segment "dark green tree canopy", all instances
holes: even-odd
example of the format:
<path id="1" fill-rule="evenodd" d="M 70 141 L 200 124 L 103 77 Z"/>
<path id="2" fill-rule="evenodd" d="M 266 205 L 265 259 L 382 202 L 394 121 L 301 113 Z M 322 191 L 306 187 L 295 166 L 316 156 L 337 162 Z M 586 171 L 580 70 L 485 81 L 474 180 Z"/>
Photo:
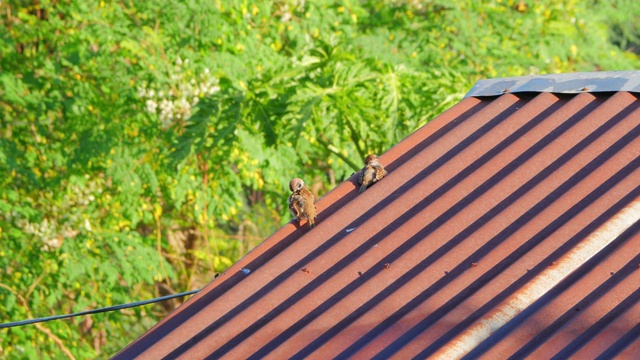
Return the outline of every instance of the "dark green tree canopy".
<path id="1" fill-rule="evenodd" d="M 0 317 L 7 321 L 74 312 L 200 288 L 290 218 L 286 204 L 289 179 L 301 176 L 318 197 L 360 168 L 367 153 L 381 153 L 461 99 L 478 79 L 546 73 L 638 68 L 639 6 L 636 1 L 415 1 L 411 0 L 353 1 L 105 1 L 9 0 L 0 4 Z M 166 303 L 124 311 L 0 331 L 0 358 L 108 358 L 178 305 Z"/>

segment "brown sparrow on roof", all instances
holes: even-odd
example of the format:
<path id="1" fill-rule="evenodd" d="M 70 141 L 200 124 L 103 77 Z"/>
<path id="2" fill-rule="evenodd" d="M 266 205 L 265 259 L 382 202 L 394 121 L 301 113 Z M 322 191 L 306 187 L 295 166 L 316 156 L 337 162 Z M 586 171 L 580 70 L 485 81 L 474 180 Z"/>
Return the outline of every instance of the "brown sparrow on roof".
<path id="1" fill-rule="evenodd" d="M 361 172 L 359 180 L 360 188 L 359 192 L 363 193 L 367 188 L 383 178 L 383 177 L 387 175 L 387 172 L 384 168 L 378 161 L 378 157 L 374 154 L 371 154 L 366 157 L 365 161 L 365 165 Z"/>
<path id="2" fill-rule="evenodd" d="M 298 220 L 304 219 L 308 220 L 309 224 L 312 229 L 315 225 L 315 221 L 314 219 L 317 215 L 315 204 L 315 198 L 305 185 L 302 179 L 298 178 L 295 178 L 290 181 L 289 187 L 292 192 L 288 199 L 289 208 L 294 217 Z"/>

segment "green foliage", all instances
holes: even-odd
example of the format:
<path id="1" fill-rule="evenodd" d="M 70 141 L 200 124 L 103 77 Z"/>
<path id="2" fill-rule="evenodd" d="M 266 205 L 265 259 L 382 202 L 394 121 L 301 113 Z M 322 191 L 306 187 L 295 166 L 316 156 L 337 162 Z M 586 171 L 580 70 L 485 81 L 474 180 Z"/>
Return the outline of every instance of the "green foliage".
<path id="1" fill-rule="evenodd" d="M 600 18 L 607 27 L 602 30 L 608 32 L 610 37 L 610 41 L 624 50 L 631 51 L 636 54 L 640 54 L 640 3 L 632 0 L 625 0 L 605 1 L 593 0 L 593 6 L 597 7 Z"/>
<path id="2" fill-rule="evenodd" d="M 290 218 L 285 205 L 288 180 L 301 175 L 320 196 L 359 168 L 366 153 L 383 152 L 462 98 L 476 81 L 483 78 L 544 73 L 638 68 L 638 7 L 634 1 L 430 1 L 396 0 L 347 2 L 330 0 L 312 1 L 115 1 L 79 2 L 12 0 L 1 3 L 0 56 L 0 318 L 7 321 L 74 312 L 202 287 Z M 170 303 L 1 331 L 0 358 L 106 358 L 124 347 L 177 305 Z"/>

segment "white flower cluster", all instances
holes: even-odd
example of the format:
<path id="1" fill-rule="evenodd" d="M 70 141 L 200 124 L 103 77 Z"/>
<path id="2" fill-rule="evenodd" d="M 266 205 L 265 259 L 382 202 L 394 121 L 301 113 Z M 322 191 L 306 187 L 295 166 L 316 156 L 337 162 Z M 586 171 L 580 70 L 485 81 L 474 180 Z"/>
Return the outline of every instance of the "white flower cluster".
<path id="1" fill-rule="evenodd" d="M 81 231 L 92 232 L 93 230 L 88 219 L 82 215 L 83 210 L 96 199 L 94 195 L 102 192 L 102 186 L 99 180 L 87 181 L 84 187 L 73 185 L 68 186 L 68 191 L 62 198 L 60 203 L 54 205 L 50 199 L 43 204 L 41 208 L 47 217 L 39 222 L 32 222 L 22 217 L 14 211 L 4 214 L 5 220 L 10 221 L 15 218 L 16 225 L 21 228 L 24 233 L 36 236 L 42 241 L 41 251 L 52 251 L 61 247 L 64 239 L 72 238 L 78 235 Z M 88 179 L 89 175 L 84 175 Z M 38 201 L 34 202 L 39 205 Z"/>
<path id="2" fill-rule="evenodd" d="M 192 107 L 198 103 L 200 98 L 212 95 L 220 90 L 219 84 L 219 80 L 210 73 L 209 69 L 205 68 L 202 74 L 197 76 L 190 70 L 189 59 L 182 60 L 179 56 L 176 61 L 170 78 L 172 83 L 167 89 L 156 89 L 146 84 L 138 88 L 138 95 L 145 103 L 147 112 L 154 114 L 158 114 L 161 125 L 163 129 L 167 129 L 177 122 L 188 119 L 191 115 Z"/>
<path id="3" fill-rule="evenodd" d="M 294 0 L 287 2 L 279 2 L 279 7 L 278 11 L 280 14 L 280 22 L 286 23 L 290 21 L 293 17 L 292 12 L 297 11 L 304 12 L 304 8 L 307 0 Z"/>
<path id="4" fill-rule="evenodd" d="M 50 251 L 59 248 L 62 244 L 62 237 L 58 234 L 60 226 L 55 219 L 50 220 L 46 219 L 39 223 L 32 223 L 22 219 L 22 230 L 26 233 L 39 237 L 43 243 L 42 250 L 45 251 Z"/>
<path id="5" fill-rule="evenodd" d="M 425 2 L 421 0 L 392 0 L 392 5 L 399 6 L 401 6 L 407 4 L 407 5 L 415 10 L 422 10 L 427 7 L 424 5 Z"/>

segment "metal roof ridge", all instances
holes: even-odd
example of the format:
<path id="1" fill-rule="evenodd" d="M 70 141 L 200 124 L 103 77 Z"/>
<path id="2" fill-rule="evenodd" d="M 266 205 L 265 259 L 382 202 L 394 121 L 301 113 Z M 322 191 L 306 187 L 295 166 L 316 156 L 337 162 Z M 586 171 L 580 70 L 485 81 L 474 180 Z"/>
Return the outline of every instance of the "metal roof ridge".
<path id="1" fill-rule="evenodd" d="M 537 75 L 479 80 L 464 97 L 497 96 L 505 93 L 526 92 L 538 93 L 543 92 L 575 94 L 585 92 L 617 92 L 622 91 L 640 93 L 640 71 L 636 70 L 623 71 L 579 72 L 572 73 Z"/>

